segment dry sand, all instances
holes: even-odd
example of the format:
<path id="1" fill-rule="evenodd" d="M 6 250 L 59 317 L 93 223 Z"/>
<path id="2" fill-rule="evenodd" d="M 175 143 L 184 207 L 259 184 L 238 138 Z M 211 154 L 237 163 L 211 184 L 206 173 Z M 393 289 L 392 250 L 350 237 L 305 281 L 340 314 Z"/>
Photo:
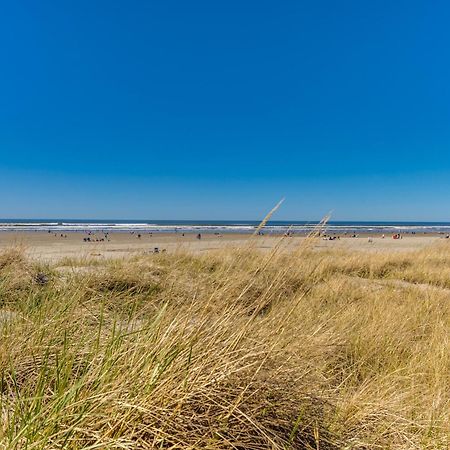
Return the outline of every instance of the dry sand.
<path id="1" fill-rule="evenodd" d="M 242 234 L 226 234 L 221 237 L 210 234 L 203 234 L 201 240 L 197 240 L 195 232 L 183 235 L 174 233 L 168 234 L 145 234 L 139 239 L 136 234 L 124 233 L 110 233 L 110 241 L 100 242 L 84 242 L 83 238 L 88 235 L 78 232 L 67 233 L 67 238 L 43 232 L 2 232 L 0 236 L 0 250 L 13 246 L 23 246 L 29 256 L 40 260 L 53 262 L 68 258 L 119 258 L 146 252 L 153 252 L 155 248 L 169 252 L 173 252 L 180 248 L 195 253 L 228 247 L 236 247 L 243 244 L 251 236 Z M 364 235 L 358 238 L 342 237 L 338 240 L 331 241 L 319 239 L 315 245 L 317 249 L 342 248 L 351 250 L 384 251 L 410 251 L 422 248 L 444 238 L 442 236 L 422 235 L 407 235 L 398 241 L 387 236 L 383 239 L 381 235 L 371 236 L 371 243 L 368 236 Z M 266 250 L 271 248 L 281 236 L 258 236 L 256 246 L 261 249 Z M 304 237 L 292 237 L 286 239 L 286 249 L 296 247 Z M 98 234 L 90 239 L 100 238 L 104 236 Z"/>

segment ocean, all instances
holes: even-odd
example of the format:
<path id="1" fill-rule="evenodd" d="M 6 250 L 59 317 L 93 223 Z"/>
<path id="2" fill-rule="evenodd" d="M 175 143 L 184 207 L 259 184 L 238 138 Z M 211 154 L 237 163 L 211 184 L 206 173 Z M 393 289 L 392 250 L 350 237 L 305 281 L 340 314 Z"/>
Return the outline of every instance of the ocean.
<path id="1" fill-rule="evenodd" d="M 110 232 L 171 233 L 175 232 L 186 233 L 192 232 L 199 233 L 253 233 L 260 222 L 241 220 L 231 221 L 209 220 L 108 220 L 52 219 L 0 219 L 0 231 L 31 232 L 37 231 L 46 232 L 78 232 L 95 231 Z M 450 222 L 391 222 L 375 221 L 371 222 L 365 221 L 329 221 L 326 226 L 326 231 L 331 234 L 378 233 L 412 233 L 421 234 L 428 233 L 450 233 Z M 266 234 L 282 234 L 289 230 L 295 234 L 305 234 L 309 232 L 317 225 L 317 221 L 269 221 L 262 231 Z"/>

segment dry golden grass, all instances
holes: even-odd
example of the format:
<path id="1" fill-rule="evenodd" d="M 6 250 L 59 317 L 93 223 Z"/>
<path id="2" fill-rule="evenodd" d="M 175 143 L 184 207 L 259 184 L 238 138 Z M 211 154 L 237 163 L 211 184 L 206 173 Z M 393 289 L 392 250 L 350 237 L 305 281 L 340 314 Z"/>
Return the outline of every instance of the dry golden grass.
<path id="1" fill-rule="evenodd" d="M 197 256 L 182 253 L 151 255 L 93 265 L 88 261 L 66 261 L 59 267 L 40 267 L 26 260 L 19 249 L 0 254 L 0 334 L 1 406 L 0 447 L 10 449 L 149 449 L 448 449 L 450 431 L 450 247 L 444 245 L 409 254 L 357 254 L 340 251 L 312 251 L 307 244 L 292 253 L 283 251 L 283 240 L 269 253 L 258 253 L 253 247 L 254 236 L 245 247 Z"/>

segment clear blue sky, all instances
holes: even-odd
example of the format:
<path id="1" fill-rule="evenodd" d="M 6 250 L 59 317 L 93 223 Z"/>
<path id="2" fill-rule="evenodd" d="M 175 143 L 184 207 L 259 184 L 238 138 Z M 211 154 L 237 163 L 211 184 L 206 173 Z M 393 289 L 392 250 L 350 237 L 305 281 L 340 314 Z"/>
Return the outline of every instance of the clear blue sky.
<path id="1" fill-rule="evenodd" d="M 277 219 L 315 219 L 334 209 L 334 220 L 450 220 L 450 3 L 443 1 L 242 1 L 115 1 L 33 1 L 16 0 L 2 3 L 0 18 L 0 217 L 204 219 L 258 219 L 282 197 L 287 197 Z"/>

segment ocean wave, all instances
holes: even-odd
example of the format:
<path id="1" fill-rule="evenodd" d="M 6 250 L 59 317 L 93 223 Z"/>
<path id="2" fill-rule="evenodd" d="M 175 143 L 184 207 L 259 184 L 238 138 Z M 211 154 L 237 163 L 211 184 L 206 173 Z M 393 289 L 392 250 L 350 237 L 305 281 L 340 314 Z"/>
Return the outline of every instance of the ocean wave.
<path id="1" fill-rule="evenodd" d="M 210 224 L 200 223 L 160 223 L 122 222 L 87 222 L 63 221 L 59 222 L 53 221 L 28 221 L 24 222 L 16 221 L 2 221 L 0 225 L 0 231 L 55 232 L 122 232 L 187 233 L 191 232 L 218 233 L 251 233 L 257 228 L 258 223 L 231 222 Z M 415 224 L 375 223 L 328 223 L 324 230 L 329 233 L 419 233 L 431 233 L 450 232 L 450 224 L 433 224 L 419 223 Z M 289 230 L 294 233 L 308 233 L 318 225 L 314 223 L 296 223 L 290 224 L 285 222 L 268 224 L 264 228 L 263 233 L 284 233 Z"/>

